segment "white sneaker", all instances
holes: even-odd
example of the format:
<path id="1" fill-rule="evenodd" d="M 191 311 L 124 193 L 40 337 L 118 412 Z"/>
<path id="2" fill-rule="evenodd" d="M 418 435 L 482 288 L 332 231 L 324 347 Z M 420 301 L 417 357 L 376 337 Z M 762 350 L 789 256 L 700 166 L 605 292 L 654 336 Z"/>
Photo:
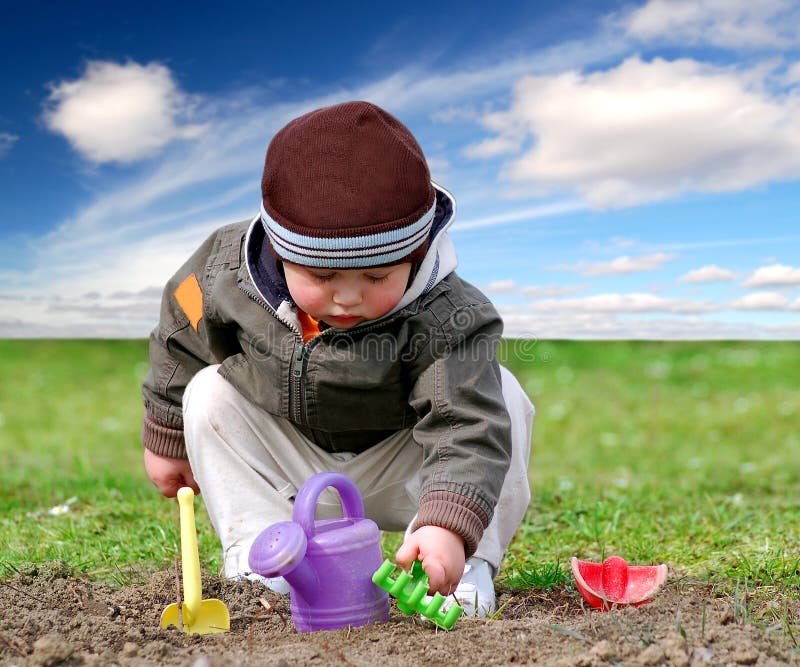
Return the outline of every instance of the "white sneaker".
<path id="1" fill-rule="evenodd" d="M 244 574 L 244 578 L 249 580 L 262 583 L 265 587 L 278 594 L 283 595 L 288 595 L 291 589 L 289 584 L 284 577 L 273 577 L 271 578 L 265 577 L 253 572 Z"/>
<path id="2" fill-rule="evenodd" d="M 484 617 L 492 615 L 496 610 L 496 600 L 491 568 L 487 561 L 473 557 L 467 560 L 462 578 L 453 594 L 448 596 L 443 608 L 449 608 L 453 603 L 453 595 L 464 611 L 462 615 Z"/>
<path id="3" fill-rule="evenodd" d="M 270 578 L 259 575 L 251 570 L 249 564 L 249 554 L 252 544 L 251 542 L 246 548 L 242 548 L 237 544 L 226 552 L 224 567 L 224 573 L 227 578 L 232 579 L 238 579 L 245 578 L 249 580 L 263 584 L 267 588 L 276 593 L 282 595 L 288 595 L 290 592 L 290 586 L 284 577 L 274 577 Z"/>

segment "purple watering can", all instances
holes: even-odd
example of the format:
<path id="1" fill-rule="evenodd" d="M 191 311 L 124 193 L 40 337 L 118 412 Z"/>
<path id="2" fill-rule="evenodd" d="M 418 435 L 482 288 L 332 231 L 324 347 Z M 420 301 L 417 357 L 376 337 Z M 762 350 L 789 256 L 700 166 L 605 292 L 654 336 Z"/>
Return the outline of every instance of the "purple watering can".
<path id="1" fill-rule="evenodd" d="M 335 629 L 389 620 L 388 594 L 373 583 L 371 576 L 383 563 L 379 529 L 373 521 L 365 518 L 363 501 L 356 485 L 345 475 L 332 472 L 316 473 L 302 485 L 296 497 L 293 512 L 293 520 L 274 524 L 265 529 L 253 543 L 249 556 L 249 565 L 254 572 L 266 577 L 284 576 L 291 588 L 291 611 L 295 627 L 301 632 Z M 315 521 L 315 509 L 320 494 L 330 485 L 340 493 L 344 517 Z"/>

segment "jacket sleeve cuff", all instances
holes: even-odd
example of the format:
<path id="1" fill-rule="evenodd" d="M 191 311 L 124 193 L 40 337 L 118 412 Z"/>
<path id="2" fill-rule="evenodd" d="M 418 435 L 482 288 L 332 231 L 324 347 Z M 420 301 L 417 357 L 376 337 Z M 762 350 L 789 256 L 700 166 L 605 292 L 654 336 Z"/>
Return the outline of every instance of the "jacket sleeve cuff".
<path id="1" fill-rule="evenodd" d="M 170 458 L 187 459 L 183 429 L 163 421 L 155 417 L 150 413 L 146 411 L 144 415 L 142 431 L 142 442 L 144 447 L 158 455 Z"/>
<path id="2" fill-rule="evenodd" d="M 433 491 L 424 495 L 420 501 L 418 514 L 414 526 L 414 530 L 424 525 L 433 525 L 445 528 L 458 534 L 465 540 L 465 555 L 467 559 L 474 554 L 485 529 L 488 524 L 488 518 L 485 513 L 478 505 L 462 495 L 447 491 Z"/>

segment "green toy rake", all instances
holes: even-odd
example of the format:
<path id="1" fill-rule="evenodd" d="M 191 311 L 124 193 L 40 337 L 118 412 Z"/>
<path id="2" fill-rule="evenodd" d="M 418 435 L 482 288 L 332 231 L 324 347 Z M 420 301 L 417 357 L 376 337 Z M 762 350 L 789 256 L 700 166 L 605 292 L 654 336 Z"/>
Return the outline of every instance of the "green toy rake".
<path id="1" fill-rule="evenodd" d="M 444 630 L 451 630 L 464 609 L 457 604 L 452 605 L 445 613 L 440 610 L 446 598 L 437 592 L 430 600 L 425 600 L 429 589 L 429 583 L 420 561 L 415 561 L 408 573 L 386 559 L 379 569 L 373 574 L 372 581 L 396 599 L 398 609 L 409 615 L 416 613 L 420 614 Z M 401 570 L 394 579 L 390 576 L 397 569 Z"/>

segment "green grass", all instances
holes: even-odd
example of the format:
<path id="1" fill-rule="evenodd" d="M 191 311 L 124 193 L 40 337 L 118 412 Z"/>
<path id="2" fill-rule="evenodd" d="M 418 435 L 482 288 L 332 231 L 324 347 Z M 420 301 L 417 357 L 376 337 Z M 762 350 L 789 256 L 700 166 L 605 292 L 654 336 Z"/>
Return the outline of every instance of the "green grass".
<path id="1" fill-rule="evenodd" d="M 800 591 L 800 521 L 798 460 L 800 441 L 797 426 L 800 415 L 800 349 L 796 343 L 542 342 L 531 347 L 524 363 L 511 340 L 503 357 L 535 402 L 538 410 L 532 464 L 535 499 L 509 557 L 510 567 L 525 571 L 544 561 L 566 562 L 572 555 L 595 561 L 617 553 L 632 562 L 650 563 L 665 562 L 678 573 L 712 580 L 747 581 L 757 586 L 779 585 L 796 594 Z"/>
<path id="2" fill-rule="evenodd" d="M 564 582 L 569 556 L 595 560 L 616 553 L 637 564 L 665 562 L 678 574 L 742 587 L 776 589 L 791 597 L 800 597 L 800 433 L 800 357 L 797 343 L 506 342 L 501 355 L 537 405 L 532 471 L 533 503 L 506 560 L 504 575 L 511 585 L 546 587 Z M 59 559 L 85 576 L 122 585 L 172 564 L 179 548 L 175 505 L 152 489 L 141 467 L 139 386 L 147 368 L 145 341 L 0 341 L 0 572 L 1 577 L 31 562 L 43 563 Z M 219 546 L 198 503 L 201 558 L 210 571 L 220 567 Z M 72 499 L 68 512 L 53 516 L 48 510 Z M 389 553 L 399 540 L 394 535 L 385 542 Z"/>

